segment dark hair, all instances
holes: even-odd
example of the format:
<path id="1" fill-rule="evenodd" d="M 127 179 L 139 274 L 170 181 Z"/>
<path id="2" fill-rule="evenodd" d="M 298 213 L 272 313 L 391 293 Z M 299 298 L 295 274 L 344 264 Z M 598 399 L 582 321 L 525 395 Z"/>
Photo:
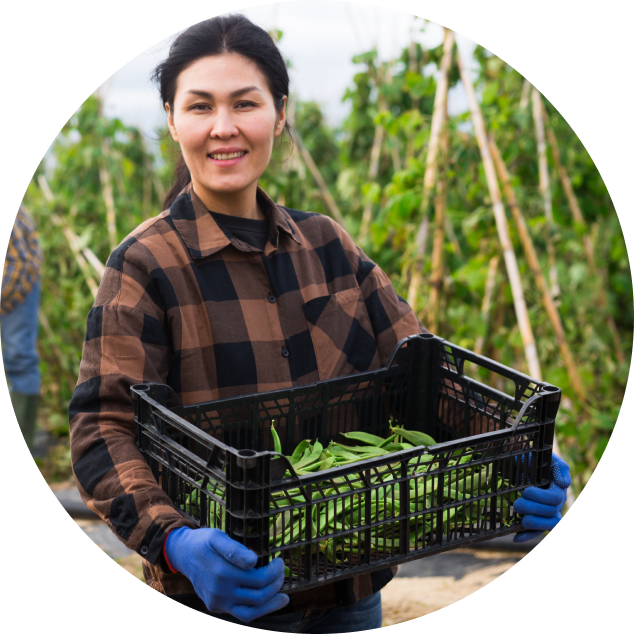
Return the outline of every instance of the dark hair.
<path id="1" fill-rule="evenodd" d="M 289 88 L 289 78 L 285 62 L 272 37 L 262 28 L 254 24 L 243 15 L 235 14 L 211 18 L 192 26 L 178 36 L 171 45 L 168 57 L 156 67 L 152 75 L 152 79 L 159 89 L 162 104 L 168 103 L 172 111 L 179 74 L 193 63 L 204 57 L 230 53 L 237 53 L 253 61 L 266 78 L 268 87 L 273 97 L 275 108 L 280 112 L 284 106 L 283 96 L 288 96 Z M 191 181 L 191 175 L 181 154 L 175 168 L 172 187 L 166 195 L 163 205 L 164 209 L 170 206 L 183 188 Z M 290 128 L 287 120 L 285 130 L 290 135 Z"/>

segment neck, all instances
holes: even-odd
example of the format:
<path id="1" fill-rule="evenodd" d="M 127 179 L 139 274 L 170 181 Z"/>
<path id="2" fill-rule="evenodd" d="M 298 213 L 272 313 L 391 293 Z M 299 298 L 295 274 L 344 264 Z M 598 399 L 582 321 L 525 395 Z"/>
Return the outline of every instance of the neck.
<path id="1" fill-rule="evenodd" d="M 266 217 L 257 204 L 257 181 L 240 191 L 219 193 L 211 191 L 196 181 L 192 181 L 192 187 L 196 195 L 208 210 L 222 214 L 251 219 L 266 219 Z"/>

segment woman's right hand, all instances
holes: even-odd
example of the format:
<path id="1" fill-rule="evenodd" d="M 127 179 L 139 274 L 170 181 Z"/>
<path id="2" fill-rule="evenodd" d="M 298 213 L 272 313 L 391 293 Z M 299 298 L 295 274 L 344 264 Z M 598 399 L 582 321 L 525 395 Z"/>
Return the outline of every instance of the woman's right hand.
<path id="1" fill-rule="evenodd" d="M 165 551 L 171 567 L 186 576 L 192 583 L 197 594 L 211 613 L 229 613 L 245 623 L 286 606 L 289 601 L 289 596 L 278 592 L 284 583 L 284 564 L 281 558 L 275 559 L 265 567 L 254 569 L 257 561 L 256 554 L 218 529 L 205 528 L 193 529 L 184 527 L 170 531 L 166 541 Z"/>

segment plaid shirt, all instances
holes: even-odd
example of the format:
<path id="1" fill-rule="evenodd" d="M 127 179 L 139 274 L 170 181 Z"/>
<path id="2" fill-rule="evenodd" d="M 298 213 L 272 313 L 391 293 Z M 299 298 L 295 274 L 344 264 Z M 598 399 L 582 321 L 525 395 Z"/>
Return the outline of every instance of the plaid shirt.
<path id="1" fill-rule="evenodd" d="M 20 206 L 11 234 L 5 261 L 0 302 L 0 315 L 5 315 L 13 310 L 22 303 L 33 289 L 39 278 L 42 259 L 42 254 L 33 220 L 24 208 Z"/>
<path id="2" fill-rule="evenodd" d="M 258 188 L 258 203 L 269 220 L 269 235 L 264 252 L 241 241 L 220 227 L 189 186 L 167 211 L 139 226 L 110 256 L 93 309 L 89 313 L 78 382 L 69 409 L 72 463 L 76 481 L 85 504 L 100 515 L 127 546 L 143 556 L 146 581 L 155 588 L 175 598 L 195 597 L 191 583 L 182 575 L 170 572 L 160 551 L 170 529 L 193 525 L 177 511 L 165 492 L 160 488 L 135 445 L 130 386 L 148 381 L 170 384 L 185 405 L 282 388 L 383 367 L 396 343 L 403 337 L 425 331 L 405 301 L 397 296 L 387 275 L 364 254 L 341 227 L 326 216 L 289 209 L 276 205 Z M 396 569 L 386 569 L 291 595 L 291 609 L 327 608 L 354 603 L 380 589 L 392 578 Z"/>

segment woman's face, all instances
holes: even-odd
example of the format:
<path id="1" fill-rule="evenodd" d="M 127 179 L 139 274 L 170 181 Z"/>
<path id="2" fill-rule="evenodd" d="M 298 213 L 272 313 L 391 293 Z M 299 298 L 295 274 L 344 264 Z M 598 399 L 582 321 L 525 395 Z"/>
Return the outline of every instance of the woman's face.
<path id="1" fill-rule="evenodd" d="M 282 133 L 285 125 L 285 113 L 277 111 L 265 77 L 252 61 L 238 54 L 230 53 L 199 59 L 179 74 L 172 112 L 167 103 L 168 123 L 172 136 L 180 145 L 184 159 L 191 173 L 194 189 L 203 202 L 218 200 L 223 197 L 256 188 L 258 179 L 269 163 L 274 139 Z"/>

